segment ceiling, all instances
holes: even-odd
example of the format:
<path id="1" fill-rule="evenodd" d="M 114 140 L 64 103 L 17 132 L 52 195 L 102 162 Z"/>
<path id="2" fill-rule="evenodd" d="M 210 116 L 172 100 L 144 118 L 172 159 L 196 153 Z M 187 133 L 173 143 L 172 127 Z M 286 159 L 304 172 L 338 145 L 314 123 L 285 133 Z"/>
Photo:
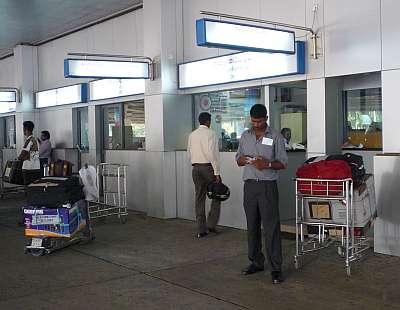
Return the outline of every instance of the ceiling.
<path id="1" fill-rule="evenodd" d="M 0 0 L 0 57 L 4 56 L 11 53 L 14 46 L 20 43 L 35 44 L 61 34 L 83 26 L 142 3 L 142 0 Z"/>

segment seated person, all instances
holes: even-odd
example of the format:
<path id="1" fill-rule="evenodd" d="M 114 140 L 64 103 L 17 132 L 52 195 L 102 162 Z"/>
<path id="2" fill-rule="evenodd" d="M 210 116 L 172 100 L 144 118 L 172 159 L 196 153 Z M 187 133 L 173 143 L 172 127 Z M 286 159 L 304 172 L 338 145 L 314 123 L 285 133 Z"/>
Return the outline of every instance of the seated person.
<path id="1" fill-rule="evenodd" d="M 288 149 L 286 150 L 291 149 L 290 143 L 291 135 L 291 129 L 289 128 L 283 128 L 281 131 L 282 136 L 284 137 L 285 143 L 285 148 Z"/>

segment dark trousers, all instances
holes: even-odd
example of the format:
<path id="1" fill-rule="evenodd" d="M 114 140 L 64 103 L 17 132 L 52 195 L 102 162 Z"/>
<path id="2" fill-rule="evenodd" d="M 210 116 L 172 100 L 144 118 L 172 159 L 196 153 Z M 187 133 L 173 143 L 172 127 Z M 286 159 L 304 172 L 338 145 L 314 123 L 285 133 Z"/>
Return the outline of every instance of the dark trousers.
<path id="1" fill-rule="evenodd" d="M 220 214 L 220 202 L 216 200 L 212 200 L 211 204 L 211 208 L 207 220 L 205 213 L 205 203 L 206 199 L 207 185 L 214 180 L 214 173 L 213 169 L 211 165 L 194 165 L 192 172 L 192 176 L 195 187 L 195 205 L 196 219 L 198 227 L 198 232 L 203 233 L 207 231 L 207 227 L 211 229 L 215 228 L 218 222 Z"/>
<path id="2" fill-rule="evenodd" d="M 41 178 L 41 170 L 39 169 L 35 170 L 22 170 L 22 174 L 25 187 L 34 181 Z"/>
<path id="3" fill-rule="evenodd" d="M 282 259 L 281 234 L 280 229 L 279 202 L 279 195 L 276 181 L 246 181 L 244 185 L 244 206 L 247 222 L 248 246 L 248 257 L 251 262 L 257 266 L 264 267 L 265 256 L 262 251 L 261 224 L 263 225 L 265 240 L 266 255 L 271 267 L 271 271 L 281 271 Z"/>

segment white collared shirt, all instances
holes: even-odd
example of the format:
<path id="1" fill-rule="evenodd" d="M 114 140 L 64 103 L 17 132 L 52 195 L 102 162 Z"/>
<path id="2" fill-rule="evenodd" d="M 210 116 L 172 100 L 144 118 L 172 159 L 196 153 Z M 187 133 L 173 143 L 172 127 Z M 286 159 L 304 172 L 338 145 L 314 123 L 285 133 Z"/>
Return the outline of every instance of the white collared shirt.
<path id="1" fill-rule="evenodd" d="M 218 142 L 218 138 L 215 132 L 211 129 L 204 125 L 200 125 L 200 127 L 192 132 L 189 137 L 187 151 L 192 164 L 204 164 L 211 163 L 214 171 L 214 175 L 220 175 L 219 151 Z"/>
<path id="2" fill-rule="evenodd" d="M 23 161 L 23 164 L 22 169 L 25 170 L 38 170 L 40 169 L 39 148 L 38 142 L 36 138 L 31 135 L 26 140 L 24 144 L 23 150 L 29 153 L 29 159 Z"/>

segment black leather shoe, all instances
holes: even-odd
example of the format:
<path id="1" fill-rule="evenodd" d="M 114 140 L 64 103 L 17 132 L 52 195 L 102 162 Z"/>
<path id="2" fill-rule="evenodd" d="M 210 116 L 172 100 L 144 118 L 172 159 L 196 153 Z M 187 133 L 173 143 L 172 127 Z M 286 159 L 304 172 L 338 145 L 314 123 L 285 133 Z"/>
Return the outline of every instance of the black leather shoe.
<path id="1" fill-rule="evenodd" d="M 278 271 L 274 272 L 271 273 L 272 279 L 272 283 L 275 284 L 279 284 L 283 282 L 282 275 L 282 273 Z"/>
<path id="2" fill-rule="evenodd" d="M 249 266 L 242 270 L 242 274 L 245 275 L 246 275 L 255 274 L 253 273 L 264 271 L 264 267 L 259 267 L 253 264 L 250 264 Z"/>
<path id="3" fill-rule="evenodd" d="M 206 232 L 202 232 L 204 233 L 199 233 L 195 236 L 198 238 L 202 238 L 207 236 L 209 234 Z"/>
<path id="4" fill-rule="evenodd" d="M 218 234 L 221 232 L 215 228 L 209 228 L 208 231 L 211 233 Z"/>

